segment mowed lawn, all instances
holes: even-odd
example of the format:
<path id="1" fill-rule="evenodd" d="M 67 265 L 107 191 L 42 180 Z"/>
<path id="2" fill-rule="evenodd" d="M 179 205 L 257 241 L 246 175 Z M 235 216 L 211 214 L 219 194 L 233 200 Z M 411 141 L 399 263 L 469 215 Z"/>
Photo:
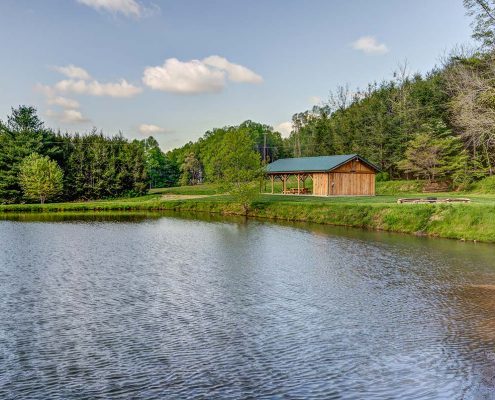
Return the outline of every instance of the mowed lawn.
<path id="1" fill-rule="evenodd" d="M 228 203 L 233 200 L 231 196 L 225 193 L 221 186 L 216 184 L 203 184 L 201 185 L 151 189 L 147 195 L 137 197 L 90 201 L 38 204 L 22 204 L 0 205 L 0 212 L 60 211 L 111 210 L 161 209 L 163 205 L 175 203 Z M 465 192 L 425 193 L 413 191 L 417 187 L 415 181 L 401 182 L 377 182 L 377 195 L 372 197 L 357 196 L 327 197 L 320 197 L 308 195 L 289 195 L 262 193 L 258 195 L 254 202 L 253 206 L 275 204 L 306 204 L 312 208 L 322 205 L 340 204 L 353 205 L 394 205 L 398 207 L 415 206 L 413 205 L 397 205 L 397 199 L 402 198 L 430 197 L 445 198 L 470 198 L 472 206 L 479 205 L 495 205 L 495 193 L 486 194 Z M 275 191 L 280 193 L 281 187 L 276 186 Z M 458 204 L 458 206 L 468 206 L 470 205 Z M 266 189 L 270 189 L 268 183 Z"/>
<path id="2" fill-rule="evenodd" d="M 386 204 L 397 203 L 398 198 L 425 198 L 429 197 L 444 198 L 466 198 L 470 199 L 472 203 L 485 204 L 491 203 L 495 206 L 495 193 L 491 194 L 483 194 L 467 192 L 457 192 L 425 193 L 414 191 L 408 191 L 406 186 L 405 191 L 394 194 L 390 194 L 392 189 L 388 181 L 383 183 L 377 182 L 377 195 L 372 197 L 362 196 L 340 196 L 324 197 L 308 195 L 286 195 L 280 194 L 281 190 L 281 185 L 276 185 L 275 190 L 275 194 L 266 193 L 260 194 L 257 201 L 268 202 L 300 202 L 313 204 L 322 203 L 327 203 L 378 204 Z M 208 197 L 194 199 L 197 201 L 223 201 L 229 198 L 217 184 L 204 184 L 202 185 L 154 189 L 150 190 L 150 196 L 159 196 L 166 200 L 167 195 L 203 195 Z M 266 189 L 271 190 L 268 184 Z M 385 192 L 388 194 L 383 194 L 379 192 Z"/>

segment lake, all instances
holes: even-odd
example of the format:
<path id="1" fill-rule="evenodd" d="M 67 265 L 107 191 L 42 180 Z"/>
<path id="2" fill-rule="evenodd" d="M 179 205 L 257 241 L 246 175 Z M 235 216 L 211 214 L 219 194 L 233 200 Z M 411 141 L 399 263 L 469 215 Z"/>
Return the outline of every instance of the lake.
<path id="1" fill-rule="evenodd" d="M 0 224 L 0 399 L 69 399 L 114 398 L 155 399 L 201 398 L 430 399 L 495 399 L 495 246 L 306 224 L 281 224 L 251 220 L 164 214 L 91 214 L 87 215 L 4 216 Z"/>

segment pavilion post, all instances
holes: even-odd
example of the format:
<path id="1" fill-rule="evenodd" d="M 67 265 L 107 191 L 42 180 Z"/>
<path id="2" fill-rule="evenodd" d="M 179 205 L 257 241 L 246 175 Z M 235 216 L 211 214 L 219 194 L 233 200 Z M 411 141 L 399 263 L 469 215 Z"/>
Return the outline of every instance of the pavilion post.
<path id="1" fill-rule="evenodd" d="M 271 175 L 271 194 L 274 194 L 274 175 Z"/>
<path id="2" fill-rule="evenodd" d="M 298 196 L 300 193 L 300 174 L 297 174 L 298 191 Z"/>

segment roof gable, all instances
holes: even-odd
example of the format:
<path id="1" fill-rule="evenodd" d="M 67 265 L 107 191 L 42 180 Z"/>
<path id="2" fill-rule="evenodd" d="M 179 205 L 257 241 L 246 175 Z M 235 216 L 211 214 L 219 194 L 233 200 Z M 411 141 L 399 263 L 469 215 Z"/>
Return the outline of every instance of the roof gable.
<path id="1" fill-rule="evenodd" d="M 280 159 L 267 165 L 267 173 L 280 173 L 303 172 L 323 172 L 330 171 L 354 159 L 358 159 L 378 172 L 379 170 L 376 166 L 365 159 L 356 154 L 351 154 L 349 155 L 339 155 L 312 157 L 290 158 Z"/>

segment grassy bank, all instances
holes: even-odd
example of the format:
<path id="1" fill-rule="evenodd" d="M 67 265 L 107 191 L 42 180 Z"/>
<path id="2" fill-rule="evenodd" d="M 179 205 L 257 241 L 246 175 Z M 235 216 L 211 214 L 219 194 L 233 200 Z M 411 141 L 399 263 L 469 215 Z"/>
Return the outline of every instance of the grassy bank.
<path id="1" fill-rule="evenodd" d="M 495 242 L 495 194 L 470 194 L 471 204 L 396 204 L 397 197 L 419 196 L 410 192 L 397 195 L 379 195 L 375 197 L 355 197 L 321 198 L 304 196 L 260 195 L 253 204 L 248 216 L 263 218 L 339 225 L 457 239 Z M 68 203 L 0 205 L 0 212 L 18 213 L 33 212 L 76 212 L 99 211 L 152 211 L 167 210 L 238 215 L 242 214 L 241 208 L 235 204 L 229 196 L 218 193 L 218 187 L 211 185 L 204 185 L 199 187 L 171 188 L 152 191 L 149 195 L 137 198 L 114 200 Z M 434 195 L 440 197 L 466 196 L 466 193 L 445 193 Z M 390 191 L 390 183 L 386 189 Z"/>

